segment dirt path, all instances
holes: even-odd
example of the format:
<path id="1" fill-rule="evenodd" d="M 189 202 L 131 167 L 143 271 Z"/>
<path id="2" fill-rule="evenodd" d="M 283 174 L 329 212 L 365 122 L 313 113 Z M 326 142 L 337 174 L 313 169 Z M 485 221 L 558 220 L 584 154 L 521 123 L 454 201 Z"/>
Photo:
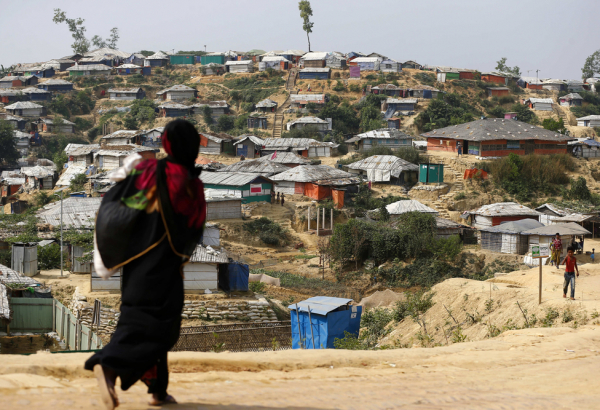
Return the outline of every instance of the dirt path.
<path id="1" fill-rule="evenodd" d="M 314 351 L 290 351 L 251 353 L 170 353 L 171 382 L 169 391 L 181 402 L 177 409 L 214 410 L 237 409 L 394 409 L 398 408 L 449 409 L 600 409 L 600 394 L 597 389 L 597 370 L 600 363 L 600 330 L 597 326 L 577 329 L 532 329 L 507 332 L 494 339 L 430 349 L 403 349 L 365 352 L 336 350 Z M 0 391 L 3 409 L 42 408 L 65 409 L 103 409 L 94 378 L 80 367 L 89 354 L 81 353 L 54 355 L 42 353 L 30 356 L 3 356 L 0 362 Z M 123 410 L 148 409 L 146 389 L 138 383 L 125 393 L 117 388 Z"/>

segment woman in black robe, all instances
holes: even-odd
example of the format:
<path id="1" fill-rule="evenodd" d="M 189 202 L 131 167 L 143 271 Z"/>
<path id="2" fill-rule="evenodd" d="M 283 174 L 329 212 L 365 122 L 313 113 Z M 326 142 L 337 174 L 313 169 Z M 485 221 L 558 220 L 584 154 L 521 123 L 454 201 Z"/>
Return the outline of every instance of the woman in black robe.
<path id="1" fill-rule="evenodd" d="M 206 213 L 202 181 L 198 179 L 199 169 L 193 166 L 199 150 L 200 138 L 194 127 L 188 121 L 176 120 L 166 125 L 162 140 L 168 158 L 160 160 L 130 160 L 120 172 L 123 179 L 104 196 L 96 222 L 94 263 L 97 273 L 106 278 L 120 267 L 123 273 L 121 314 L 116 329 L 109 344 L 85 362 L 85 369 L 95 371 L 103 399 L 109 410 L 119 405 L 114 388 L 116 377 L 120 378 L 122 390 L 126 390 L 140 379 L 148 386 L 148 393 L 152 394 L 151 404 L 175 403 L 175 399 L 167 394 L 168 378 L 167 353 L 176 343 L 179 335 L 184 298 L 183 283 L 183 268 L 201 237 Z"/>

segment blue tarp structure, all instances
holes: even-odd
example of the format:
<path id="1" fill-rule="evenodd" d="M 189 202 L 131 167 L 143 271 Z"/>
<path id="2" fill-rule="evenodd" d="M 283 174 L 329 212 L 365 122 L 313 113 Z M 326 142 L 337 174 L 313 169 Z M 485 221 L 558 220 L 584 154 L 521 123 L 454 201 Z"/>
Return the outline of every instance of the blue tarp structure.
<path id="1" fill-rule="evenodd" d="M 228 279 L 229 291 L 249 291 L 249 266 L 244 264 L 238 263 L 228 263 Z"/>
<path id="2" fill-rule="evenodd" d="M 350 306 L 351 299 L 317 296 L 289 306 L 291 318 L 292 338 L 292 349 L 304 348 L 313 349 L 313 337 L 315 349 L 334 348 L 334 340 L 344 338 L 344 331 L 358 336 L 362 311 L 362 306 Z M 310 322 L 309 319 L 309 307 L 310 309 Z"/>
<path id="3" fill-rule="evenodd" d="M 432 91 L 430 90 L 423 90 L 423 98 L 427 99 L 431 99 L 432 97 Z"/>

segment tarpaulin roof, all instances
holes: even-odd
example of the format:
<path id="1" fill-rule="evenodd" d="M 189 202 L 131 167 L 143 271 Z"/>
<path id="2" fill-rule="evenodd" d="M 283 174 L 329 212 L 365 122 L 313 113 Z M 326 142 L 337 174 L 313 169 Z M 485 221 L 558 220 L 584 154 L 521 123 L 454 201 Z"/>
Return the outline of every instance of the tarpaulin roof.
<path id="1" fill-rule="evenodd" d="M 266 174 L 272 175 L 284 172 L 290 169 L 290 168 L 284 165 L 269 161 L 269 155 L 258 159 L 241 161 L 218 170 L 216 172 L 242 172 Z"/>
<path id="2" fill-rule="evenodd" d="M 531 219 L 523 219 L 523 220 L 507 222 L 501 224 L 493 227 L 486 228 L 482 228 L 481 231 L 496 233 L 519 234 L 529 230 L 539 228 L 545 226 L 538 221 Z"/>
<path id="3" fill-rule="evenodd" d="M 353 301 L 353 299 L 321 296 L 316 296 L 300 302 L 296 304 L 289 305 L 288 308 L 295 311 L 297 308 L 299 312 L 308 312 L 310 307 L 310 314 L 326 315 L 342 306 L 347 305 Z"/>
<path id="4" fill-rule="evenodd" d="M 416 212 L 437 214 L 439 212 L 415 200 L 400 200 L 400 201 L 387 205 L 386 208 L 390 215 L 396 215 L 411 212 Z M 372 211 L 378 211 L 377 209 Z"/>
<path id="5" fill-rule="evenodd" d="M 419 169 L 418 165 L 413 164 L 407 161 L 392 155 L 375 155 L 353 163 L 348 165 L 348 169 L 366 170 L 370 169 L 385 170 L 391 170 L 393 176 L 398 177 L 401 172 L 406 171 L 418 171 Z"/>
<path id="6" fill-rule="evenodd" d="M 228 257 L 226 252 L 221 252 L 216 250 L 209 246 L 198 245 L 195 249 L 190 259 L 190 263 L 228 263 Z"/>
<path id="7" fill-rule="evenodd" d="M 211 184 L 233 186 L 242 186 L 251 183 L 257 179 L 262 178 L 267 182 L 271 182 L 270 179 L 259 173 L 230 172 L 205 172 L 200 175 L 200 178 L 204 184 Z"/>
<path id="8" fill-rule="evenodd" d="M 591 234 L 591 232 L 574 222 L 567 223 L 561 223 L 552 225 L 544 226 L 522 232 L 522 234 L 527 235 L 554 236 L 557 232 L 561 235 L 586 235 Z"/>
<path id="9" fill-rule="evenodd" d="M 491 216 L 515 216 L 519 215 L 532 216 L 538 216 L 540 213 L 523 205 L 513 202 L 504 202 L 500 203 L 497 203 L 485 205 L 474 211 L 469 212 L 474 215 Z"/>

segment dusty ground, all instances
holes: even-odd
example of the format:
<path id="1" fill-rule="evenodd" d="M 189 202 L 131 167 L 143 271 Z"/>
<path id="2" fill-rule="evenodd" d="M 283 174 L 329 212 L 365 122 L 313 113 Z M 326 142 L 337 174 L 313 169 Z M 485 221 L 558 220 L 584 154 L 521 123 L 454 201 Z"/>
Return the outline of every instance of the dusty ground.
<path id="1" fill-rule="evenodd" d="M 600 363 L 600 331 L 596 325 L 577 329 L 553 328 L 510 331 L 494 339 L 430 349 L 407 349 L 376 351 L 288 351 L 253 353 L 170 353 L 171 382 L 169 391 L 180 401 L 179 409 L 386 409 L 404 408 L 439 409 L 600 409 L 600 394 L 597 389 L 597 370 Z M 0 389 L 3 409 L 42 408 L 83 409 L 103 409 L 92 374 L 82 369 L 82 364 L 89 354 L 81 353 L 55 355 L 41 353 L 33 356 L 4 356 L 0 366 Z M 139 382 L 126 392 L 117 389 L 121 402 L 120 409 L 148 409 L 146 389 Z"/>

